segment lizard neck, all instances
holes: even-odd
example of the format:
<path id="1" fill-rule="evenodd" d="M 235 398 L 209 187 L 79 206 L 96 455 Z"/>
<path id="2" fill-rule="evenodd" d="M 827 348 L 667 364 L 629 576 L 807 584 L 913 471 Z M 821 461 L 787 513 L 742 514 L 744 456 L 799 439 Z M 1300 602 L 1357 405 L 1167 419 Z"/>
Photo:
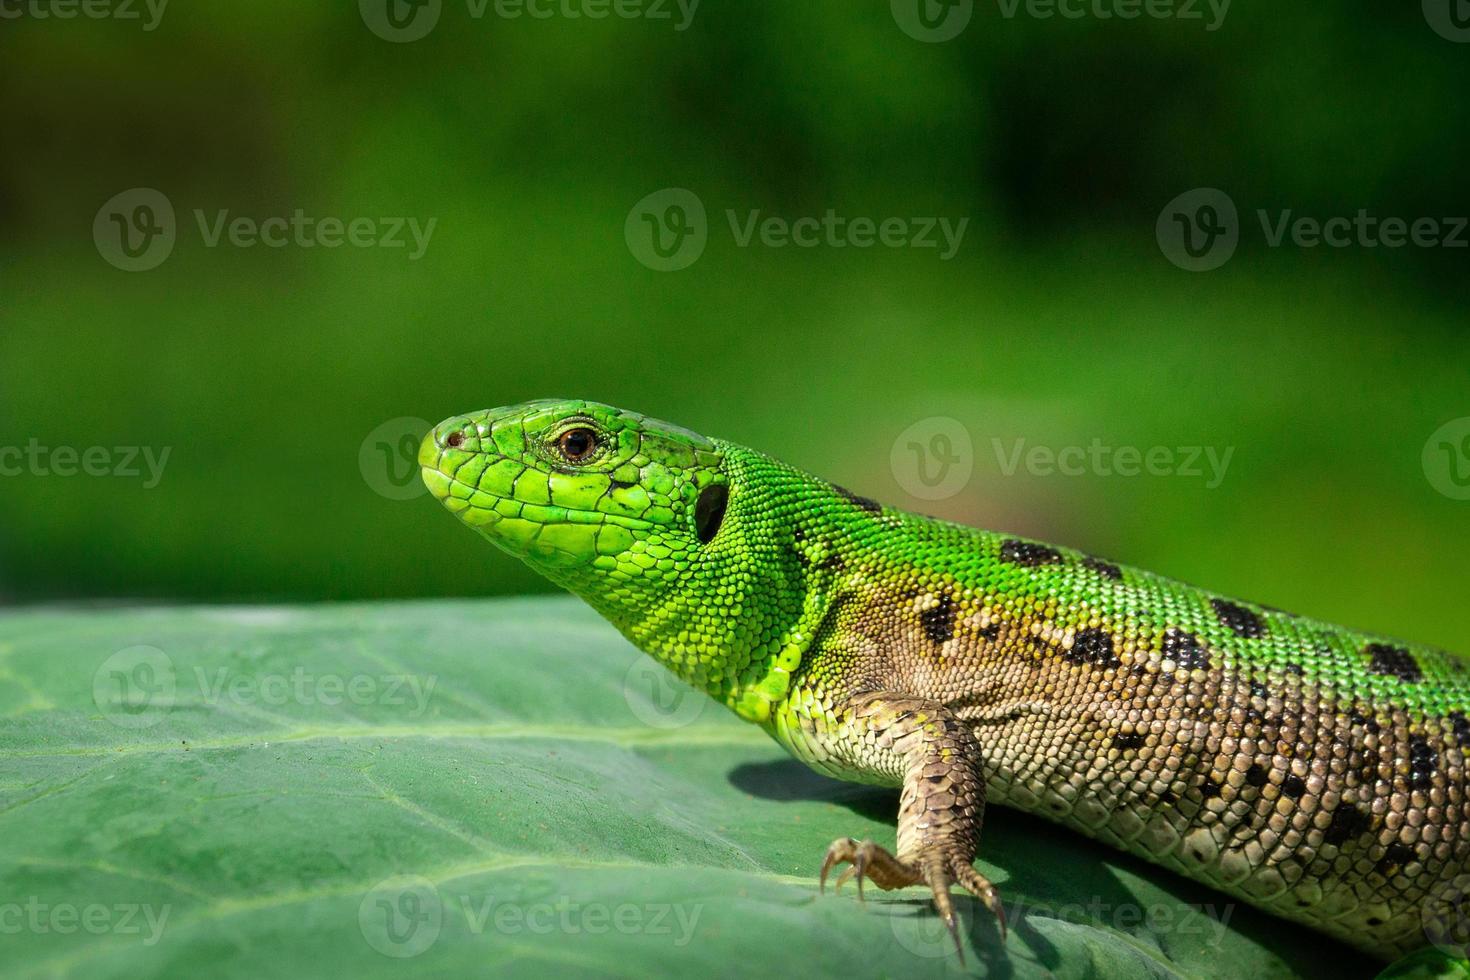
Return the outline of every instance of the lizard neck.
<path id="1" fill-rule="evenodd" d="M 831 605 L 834 592 L 830 521 L 822 513 L 836 507 L 851 507 L 833 486 L 748 449 L 722 444 L 731 483 L 727 514 L 721 529 L 684 575 L 643 608 L 621 614 L 603 612 L 634 644 L 664 664 L 680 678 L 726 704 L 747 720 L 765 722 L 773 704 L 783 700 Z M 817 534 L 817 522 L 828 529 Z"/>

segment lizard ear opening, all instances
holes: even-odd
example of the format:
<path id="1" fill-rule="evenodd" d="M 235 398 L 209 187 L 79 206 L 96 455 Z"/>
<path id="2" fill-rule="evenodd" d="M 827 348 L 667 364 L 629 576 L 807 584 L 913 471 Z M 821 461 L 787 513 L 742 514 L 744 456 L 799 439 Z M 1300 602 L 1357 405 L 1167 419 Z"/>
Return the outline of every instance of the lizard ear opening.
<path id="1" fill-rule="evenodd" d="M 695 505 L 694 518 L 698 540 L 703 544 L 709 543 L 718 531 L 725 515 L 728 498 L 728 488 L 722 484 L 712 484 L 701 491 Z"/>

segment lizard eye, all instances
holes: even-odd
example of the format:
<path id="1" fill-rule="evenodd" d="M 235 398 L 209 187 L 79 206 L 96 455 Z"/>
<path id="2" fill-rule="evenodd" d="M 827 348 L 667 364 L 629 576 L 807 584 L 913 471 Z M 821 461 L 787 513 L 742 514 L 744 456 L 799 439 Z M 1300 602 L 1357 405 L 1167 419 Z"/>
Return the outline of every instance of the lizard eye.
<path id="1" fill-rule="evenodd" d="M 566 431 L 557 437 L 557 446 L 562 455 L 570 462 L 577 463 L 585 461 L 595 453 L 600 445 L 597 434 L 594 430 L 584 427 L 577 427 Z"/>

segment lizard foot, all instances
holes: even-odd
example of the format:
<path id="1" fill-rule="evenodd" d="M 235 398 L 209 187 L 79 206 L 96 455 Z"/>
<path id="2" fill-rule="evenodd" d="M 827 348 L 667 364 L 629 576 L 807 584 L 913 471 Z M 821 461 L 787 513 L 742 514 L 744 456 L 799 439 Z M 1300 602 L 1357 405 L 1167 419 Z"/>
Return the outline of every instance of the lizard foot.
<path id="1" fill-rule="evenodd" d="M 899 859 L 871 840 L 859 842 L 852 838 L 839 838 L 829 846 L 823 861 L 819 878 L 820 889 L 824 891 L 827 877 L 832 868 L 839 863 L 849 863 L 835 882 L 836 889 L 851 878 L 856 878 L 860 900 L 862 896 L 864 878 L 870 879 L 882 889 L 889 890 L 917 884 L 927 884 L 931 889 L 935 906 L 950 932 L 963 962 L 963 953 L 958 934 L 956 916 L 950 892 L 951 884 L 958 883 L 978 899 L 995 915 L 1002 943 L 1006 934 L 1006 919 L 997 888 L 956 852 L 937 844 L 926 845 L 910 860 Z"/>

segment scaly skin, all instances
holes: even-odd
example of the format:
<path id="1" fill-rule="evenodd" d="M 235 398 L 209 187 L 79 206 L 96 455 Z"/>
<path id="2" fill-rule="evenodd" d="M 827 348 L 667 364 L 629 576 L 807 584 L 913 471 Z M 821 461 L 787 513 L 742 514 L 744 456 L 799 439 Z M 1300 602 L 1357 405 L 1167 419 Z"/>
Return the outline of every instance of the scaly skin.
<path id="1" fill-rule="evenodd" d="M 1043 816 L 1387 959 L 1436 941 L 1446 946 L 1464 943 L 1454 905 L 1469 883 L 1470 817 L 1466 790 L 1470 669 L 1453 655 L 1290 615 L 1068 550 L 905 513 L 880 505 L 747 449 L 608 406 L 582 401 L 540 401 L 448 419 L 426 437 L 419 456 L 427 486 L 461 520 L 583 599 L 673 672 L 761 727 L 812 768 L 839 778 L 902 787 L 897 852 L 839 837 L 822 863 L 886 888 L 925 883 L 953 932 L 952 884 L 960 884 L 1000 915 L 996 891 L 973 867 L 985 800 Z"/>

